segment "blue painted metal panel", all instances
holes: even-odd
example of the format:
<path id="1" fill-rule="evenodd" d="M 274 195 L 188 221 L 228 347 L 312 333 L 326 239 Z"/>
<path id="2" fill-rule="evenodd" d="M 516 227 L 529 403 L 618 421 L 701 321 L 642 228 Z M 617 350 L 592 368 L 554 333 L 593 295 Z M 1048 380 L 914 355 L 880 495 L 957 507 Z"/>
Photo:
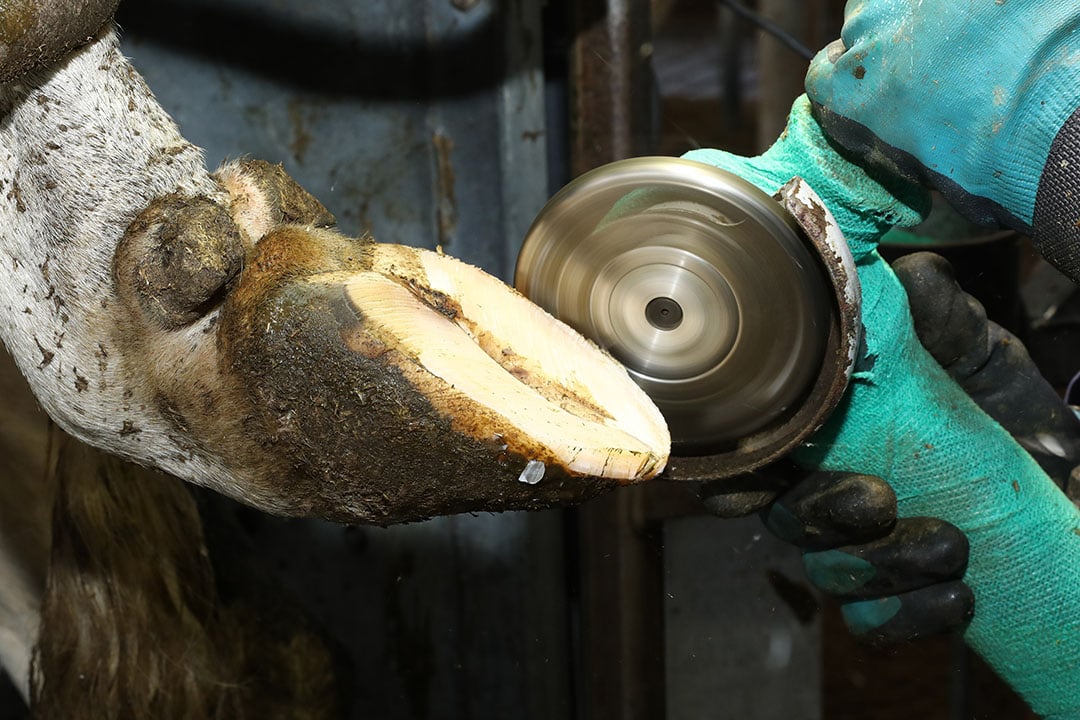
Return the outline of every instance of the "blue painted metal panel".
<path id="1" fill-rule="evenodd" d="M 205 148 L 209 165 L 243 154 L 283 163 L 288 172 L 329 207 L 347 234 L 371 233 L 377 240 L 435 247 L 508 278 L 527 224 L 546 199 L 547 182 L 538 3 L 532 0 L 422 2 L 329 0 L 317 3 L 276 0 L 165 0 L 124 5 L 119 16 L 125 50 L 189 139 Z M 344 647 L 351 663 L 352 717 L 405 718 L 554 718 L 570 716 L 568 637 L 560 514 L 556 513 L 455 516 L 397 528 L 345 528 L 319 522 L 247 516 L 252 549 L 277 568 L 285 584 Z"/>

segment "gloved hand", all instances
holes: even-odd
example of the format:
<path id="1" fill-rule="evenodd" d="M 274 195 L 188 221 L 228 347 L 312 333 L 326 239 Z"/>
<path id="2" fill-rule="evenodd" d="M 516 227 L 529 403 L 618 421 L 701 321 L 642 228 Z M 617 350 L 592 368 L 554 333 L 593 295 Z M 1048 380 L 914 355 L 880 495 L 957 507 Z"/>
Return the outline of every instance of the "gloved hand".
<path id="1" fill-rule="evenodd" d="M 745 514 L 767 505 L 762 515 L 773 534 L 802 548 L 809 578 L 820 590 L 841 600 L 845 620 L 856 638 L 881 646 L 959 628 L 970 618 L 975 598 L 961 580 L 969 557 L 966 537 L 952 524 L 929 518 L 897 519 L 896 497 L 886 483 L 878 477 L 838 473 L 799 474 L 796 468 L 774 468 L 766 484 L 760 476 L 751 480 L 753 490 L 723 481 L 701 488 L 706 507 L 722 516 Z M 931 253 L 917 253 L 900 259 L 892 265 L 908 294 L 919 341 L 981 408 L 1008 430 L 1063 490 L 1080 459 L 1080 421 L 1038 371 L 1020 341 L 988 319 L 980 303 L 957 285 L 949 262 Z"/>
<path id="2" fill-rule="evenodd" d="M 1002 425 L 1039 464 L 1050 478 L 1064 490 L 1068 490 L 1069 478 L 1080 463 L 1080 420 L 1042 376 L 1020 341 L 996 323 L 988 321 L 983 306 L 958 286 L 952 268 L 945 259 L 932 253 L 922 252 L 901 257 L 892 266 L 908 295 L 915 328 L 921 343 L 947 372 L 984 411 Z"/>
<path id="3" fill-rule="evenodd" d="M 1006 431 L 976 405 L 917 341 L 904 288 L 874 248 L 889 226 L 916 224 L 927 198 L 902 178 L 856 166 L 835 149 L 811 114 L 807 98 L 796 100 L 784 135 L 762 156 L 745 158 L 714 150 L 695 151 L 686 157 L 728 169 L 771 194 L 793 176 L 801 176 L 825 203 L 818 215 L 833 214 L 854 257 L 861 286 L 865 347 L 856 358 L 848 390 L 834 414 L 792 457 L 811 469 L 865 473 L 884 478 L 895 492 L 900 517 L 940 517 L 966 533 L 971 549 L 965 580 L 977 597 L 978 610 L 964 631 L 964 639 L 1041 714 L 1055 719 L 1080 717 L 1080 690 L 1072 669 L 1080 665 L 1080 533 L 1080 512 Z"/>
<path id="4" fill-rule="evenodd" d="M 967 217 L 982 224 L 1000 223 L 1033 236 L 1040 253 L 1075 280 L 1080 280 L 1080 116 L 1080 10 L 1075 3 L 1052 0 L 965 1 L 947 0 L 851 0 L 847 4 L 841 38 L 816 55 L 806 79 L 806 89 L 826 134 L 864 161 L 879 164 L 938 189 Z"/>

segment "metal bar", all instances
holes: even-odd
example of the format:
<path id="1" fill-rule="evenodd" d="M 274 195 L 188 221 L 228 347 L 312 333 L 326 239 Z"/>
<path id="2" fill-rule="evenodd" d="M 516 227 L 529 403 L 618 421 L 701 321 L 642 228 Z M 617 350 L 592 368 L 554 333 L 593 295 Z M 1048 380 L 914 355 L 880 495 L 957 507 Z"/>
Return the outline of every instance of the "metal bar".
<path id="1" fill-rule="evenodd" d="M 759 84 L 759 109 L 758 136 L 759 146 L 762 150 L 772 144 L 784 129 L 792 103 L 803 91 L 804 77 L 808 68 L 808 59 L 794 56 L 784 45 L 766 36 L 758 43 Z M 761 0 L 759 7 L 762 15 L 789 33 L 800 30 L 805 34 L 808 18 L 808 11 L 805 0 Z"/>
<path id="2" fill-rule="evenodd" d="M 571 132 L 573 140 L 571 148 L 571 168 L 574 176 L 610 161 L 647 153 L 653 139 L 649 61 L 651 46 L 649 42 L 649 3 L 645 0 L 583 0 L 573 5 L 575 35 L 571 55 Z"/>
<path id="3" fill-rule="evenodd" d="M 644 489 L 621 490 L 589 503 L 575 512 L 574 526 L 580 547 L 580 642 L 583 681 L 580 685 L 579 711 L 589 720 L 644 720 L 663 717 L 665 703 L 662 616 L 662 555 L 656 527 L 643 523 Z M 651 54 L 648 0 L 584 0 L 570 4 L 572 33 L 569 68 L 570 124 L 570 171 L 575 176 L 608 162 L 649 152 L 653 136 L 649 60 Z"/>
<path id="4" fill-rule="evenodd" d="M 752 23 L 779 41 L 789 49 L 808 62 L 814 57 L 814 52 L 779 24 L 754 11 L 735 0 L 720 0 L 720 4 L 727 7 L 737 16 Z"/>
<path id="5" fill-rule="evenodd" d="M 589 503 L 578 512 L 578 528 L 581 543 L 582 625 L 585 681 L 582 685 L 584 714 L 588 720 L 650 720 L 663 717 L 665 708 L 662 585 L 662 553 L 658 535 L 659 525 L 644 526 L 636 522 L 643 503 L 643 488 L 621 490 Z"/>
<path id="6" fill-rule="evenodd" d="M 504 80 L 499 89 L 497 112 L 499 117 L 501 172 L 503 178 L 514 178 L 514 182 L 503 182 L 502 204 L 504 251 L 500 276 L 507 280 L 512 279 L 514 263 L 528 228 L 548 197 L 547 136 L 542 45 L 541 0 L 507 0 L 499 5 L 504 29 Z M 521 172 L 521 168 L 528 168 L 530 172 Z"/>

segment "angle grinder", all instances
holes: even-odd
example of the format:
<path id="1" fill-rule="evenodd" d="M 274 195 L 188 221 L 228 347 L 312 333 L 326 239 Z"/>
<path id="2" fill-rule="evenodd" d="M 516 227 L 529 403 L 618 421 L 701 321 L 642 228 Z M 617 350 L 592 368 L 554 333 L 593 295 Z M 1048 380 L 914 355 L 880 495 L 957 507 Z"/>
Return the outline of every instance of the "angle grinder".
<path id="1" fill-rule="evenodd" d="M 666 418 L 673 438 L 673 455 L 664 476 L 674 480 L 712 480 L 747 472 L 784 455 L 818 428 L 838 402 L 848 380 L 859 334 L 858 289 L 853 262 L 832 217 L 806 184 L 796 177 L 772 198 L 734 174 L 701 163 L 669 157 L 645 157 L 615 162 L 584 174 L 557 193 L 540 212 L 525 239 L 516 267 L 515 284 L 526 296 L 609 351 L 652 398 Z"/>

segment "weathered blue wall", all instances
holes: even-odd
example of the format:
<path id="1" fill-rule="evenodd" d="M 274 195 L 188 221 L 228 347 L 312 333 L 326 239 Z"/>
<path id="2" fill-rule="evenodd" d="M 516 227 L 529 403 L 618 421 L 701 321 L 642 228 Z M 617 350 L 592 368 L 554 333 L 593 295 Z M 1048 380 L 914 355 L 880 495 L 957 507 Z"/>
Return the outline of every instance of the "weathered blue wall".
<path id="1" fill-rule="evenodd" d="M 119 15 L 124 49 L 189 139 L 205 148 L 209 166 L 243 154 L 283 163 L 287 171 L 334 212 L 346 234 L 370 233 L 380 241 L 436 247 L 508 279 L 527 225 L 548 196 L 538 2 L 338 0 L 309 3 L 277 0 L 161 0 L 125 3 Z M 569 716 L 569 622 L 565 597 L 561 516 L 557 513 L 460 516 L 389 529 L 341 527 L 319 522 L 286 521 L 245 513 L 253 551 L 276 567 L 283 582 L 345 648 L 353 666 L 353 718 L 561 718 Z"/>

